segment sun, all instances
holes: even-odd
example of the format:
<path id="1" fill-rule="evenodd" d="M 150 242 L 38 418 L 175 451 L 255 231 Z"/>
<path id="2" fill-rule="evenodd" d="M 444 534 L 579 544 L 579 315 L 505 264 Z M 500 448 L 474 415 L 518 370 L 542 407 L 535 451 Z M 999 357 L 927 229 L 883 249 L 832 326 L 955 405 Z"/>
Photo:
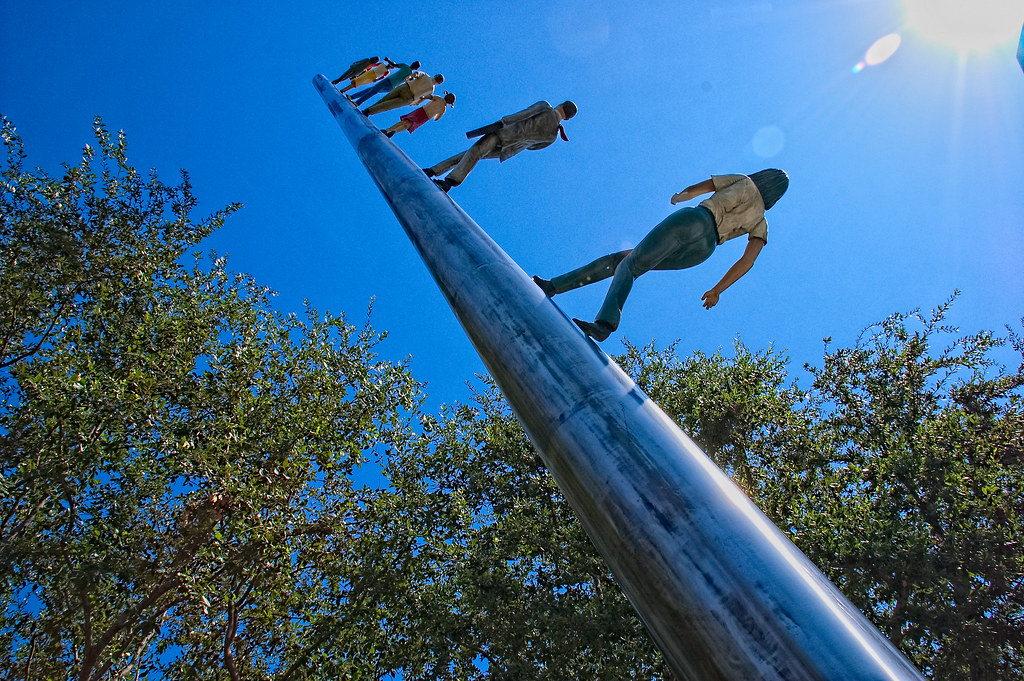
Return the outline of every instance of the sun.
<path id="1" fill-rule="evenodd" d="M 930 40 L 953 48 L 962 53 L 975 52 L 985 52 L 996 47 L 1016 42 L 1024 20 L 1024 0 L 904 0 L 907 27 Z"/>

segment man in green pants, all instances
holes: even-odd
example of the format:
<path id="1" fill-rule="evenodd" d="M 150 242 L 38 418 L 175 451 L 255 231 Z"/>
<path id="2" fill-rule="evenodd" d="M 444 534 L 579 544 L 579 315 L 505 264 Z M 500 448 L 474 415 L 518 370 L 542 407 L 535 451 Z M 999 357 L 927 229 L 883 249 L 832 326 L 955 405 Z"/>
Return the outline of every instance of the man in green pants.
<path id="1" fill-rule="evenodd" d="M 658 224 L 635 248 L 604 256 L 584 266 L 549 280 L 537 276 L 533 279 L 548 297 L 611 277 L 612 283 L 594 322 L 572 320 L 590 337 L 602 342 L 618 327 L 623 306 L 635 279 L 650 270 L 684 269 L 696 266 L 708 258 L 718 244 L 747 233 L 748 241 L 744 253 L 715 286 L 702 295 L 703 305 L 707 310 L 716 305 L 722 292 L 748 272 L 767 241 L 767 225 L 764 214 L 787 191 L 789 180 L 785 172 L 775 169 L 766 169 L 749 175 L 720 175 L 688 187 L 671 198 L 672 205 L 713 191 L 699 206 L 680 209 Z"/>

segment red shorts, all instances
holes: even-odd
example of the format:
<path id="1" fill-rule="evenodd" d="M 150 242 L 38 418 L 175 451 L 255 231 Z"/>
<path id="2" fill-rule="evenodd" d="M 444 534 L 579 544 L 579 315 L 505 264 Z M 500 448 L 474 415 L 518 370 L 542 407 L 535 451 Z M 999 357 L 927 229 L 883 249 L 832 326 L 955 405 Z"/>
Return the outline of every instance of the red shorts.
<path id="1" fill-rule="evenodd" d="M 428 117 L 423 108 L 421 107 L 408 114 L 403 115 L 399 118 L 410 123 L 410 126 L 407 131 L 411 133 L 414 131 L 428 120 Z"/>

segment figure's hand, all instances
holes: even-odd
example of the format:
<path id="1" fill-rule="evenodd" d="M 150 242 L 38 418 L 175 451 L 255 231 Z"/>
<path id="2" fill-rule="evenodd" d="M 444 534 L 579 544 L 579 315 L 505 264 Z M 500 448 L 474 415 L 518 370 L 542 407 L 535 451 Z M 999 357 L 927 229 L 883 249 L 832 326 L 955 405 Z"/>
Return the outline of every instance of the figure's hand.
<path id="1" fill-rule="evenodd" d="M 712 289 L 704 293 L 702 297 L 703 303 L 703 307 L 706 309 L 710 309 L 718 303 L 719 299 L 719 294 Z"/>
<path id="2" fill-rule="evenodd" d="M 683 190 L 673 195 L 671 199 L 671 204 L 674 205 L 687 200 L 691 199 L 694 195 L 688 190 Z"/>

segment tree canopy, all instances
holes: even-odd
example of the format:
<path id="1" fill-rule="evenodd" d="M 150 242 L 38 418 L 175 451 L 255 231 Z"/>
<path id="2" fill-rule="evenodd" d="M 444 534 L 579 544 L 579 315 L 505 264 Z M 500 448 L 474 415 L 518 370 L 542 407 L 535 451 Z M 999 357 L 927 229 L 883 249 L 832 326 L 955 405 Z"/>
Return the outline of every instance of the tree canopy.
<path id="1" fill-rule="evenodd" d="M 4 402 L 0 415 L 3 500 L 0 534 L 5 610 L 0 635 L 11 673 L 25 678 L 132 679 L 156 670 L 174 678 L 304 678 L 306 666 L 320 666 L 324 678 L 343 677 L 354 649 L 320 660 L 325 640 L 350 626 L 345 613 L 362 607 L 352 594 L 350 517 L 360 509 L 350 472 L 372 454 L 387 447 L 418 402 L 418 388 L 405 366 L 382 361 L 373 354 L 381 334 L 309 308 L 303 317 L 274 311 L 269 291 L 216 258 L 187 263 L 187 253 L 236 206 L 197 222 L 187 176 L 177 186 L 164 185 L 154 173 L 144 180 L 126 161 L 124 135 L 113 138 L 97 120 L 95 149 L 86 146 L 82 162 L 57 179 L 23 169 L 24 154 L 13 126 L 3 122 L 8 161 L 3 170 L 0 300 Z M 344 645 L 360 646 L 358 630 Z"/>
<path id="2" fill-rule="evenodd" d="M 427 413 L 409 367 L 376 356 L 384 334 L 310 307 L 301 316 L 275 310 L 273 294 L 217 257 L 191 254 L 238 206 L 199 219 L 186 173 L 172 186 L 129 165 L 125 139 L 96 122 L 96 141 L 59 178 L 25 167 L 25 154 L 14 126 L 4 119 L 3 191 L 0 206 L 0 586 L 4 605 L 0 633 L 6 678 L 43 679 L 670 679 L 671 674 L 496 388 L 481 376 L 475 400 Z M 963 334 L 948 325 L 949 301 L 929 313 L 894 314 L 845 347 L 827 342 L 821 367 L 807 367 L 807 387 L 789 375 L 789 358 L 775 348 L 681 355 L 678 346 L 630 345 L 617 361 L 910 659 L 932 678 L 1011 679 L 1024 677 L 1024 455 L 1023 372 L 995 361 L 1009 347 L 1024 355 L 1019 335 Z M 371 459 L 389 481 L 380 488 L 357 485 L 352 472 Z"/>

